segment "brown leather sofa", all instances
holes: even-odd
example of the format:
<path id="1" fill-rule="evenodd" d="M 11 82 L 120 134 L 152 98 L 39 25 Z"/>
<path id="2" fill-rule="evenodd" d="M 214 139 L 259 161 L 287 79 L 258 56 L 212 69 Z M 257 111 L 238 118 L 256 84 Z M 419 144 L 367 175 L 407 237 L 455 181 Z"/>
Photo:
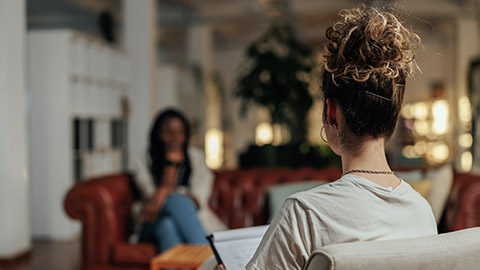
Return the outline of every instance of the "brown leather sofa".
<path id="1" fill-rule="evenodd" d="M 155 246 L 148 244 L 128 244 L 128 237 L 130 232 L 129 219 L 130 208 L 135 198 L 135 194 L 131 178 L 128 174 L 121 174 L 104 177 L 83 182 L 76 185 L 67 194 L 65 200 L 65 208 L 69 216 L 82 222 L 82 269 L 148 269 L 150 260 L 155 254 Z M 320 180 L 333 181 L 339 178 L 342 173 L 337 169 L 332 168 L 320 169 L 304 168 L 300 169 L 277 169 L 273 170 L 259 169 L 223 171 L 215 173 L 215 180 L 209 205 L 230 228 L 237 228 L 256 225 L 266 224 L 269 216 L 268 207 L 267 189 L 271 186 L 281 183 L 311 180 Z M 452 231 L 469 227 L 480 226 L 480 177 L 463 174 L 455 174 L 454 186 L 444 216 L 443 231 Z"/>

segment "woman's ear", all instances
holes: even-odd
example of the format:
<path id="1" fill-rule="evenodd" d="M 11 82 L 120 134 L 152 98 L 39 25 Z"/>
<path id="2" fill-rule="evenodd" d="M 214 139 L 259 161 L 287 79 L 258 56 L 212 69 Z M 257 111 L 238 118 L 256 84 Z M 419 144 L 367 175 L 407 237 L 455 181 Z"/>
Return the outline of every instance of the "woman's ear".
<path id="1" fill-rule="evenodd" d="M 337 119 L 336 121 L 337 115 L 337 105 L 334 101 L 330 99 L 326 99 L 326 104 L 327 108 L 326 113 L 327 119 L 327 123 L 332 126 L 337 126 Z"/>

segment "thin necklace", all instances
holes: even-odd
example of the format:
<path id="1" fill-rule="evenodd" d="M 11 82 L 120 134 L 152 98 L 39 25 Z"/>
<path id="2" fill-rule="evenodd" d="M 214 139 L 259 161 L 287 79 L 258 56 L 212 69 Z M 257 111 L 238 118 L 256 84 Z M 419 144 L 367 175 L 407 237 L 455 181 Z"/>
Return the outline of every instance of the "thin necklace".
<path id="1" fill-rule="evenodd" d="M 392 171 L 387 171 L 375 170 L 357 169 L 352 169 L 343 173 L 342 176 L 355 172 L 365 173 L 378 174 L 394 174 L 394 172 Z"/>

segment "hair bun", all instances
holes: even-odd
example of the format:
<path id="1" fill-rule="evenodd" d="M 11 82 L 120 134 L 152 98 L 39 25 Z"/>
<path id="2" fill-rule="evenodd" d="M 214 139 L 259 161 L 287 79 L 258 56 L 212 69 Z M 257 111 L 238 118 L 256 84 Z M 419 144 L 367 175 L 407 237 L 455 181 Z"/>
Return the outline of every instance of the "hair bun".
<path id="1" fill-rule="evenodd" d="M 420 44 L 420 37 L 405 26 L 391 13 L 380 9 L 362 6 L 362 7 L 340 11 L 340 17 L 332 26 L 327 29 L 326 35 L 329 42 L 326 47 L 325 62 L 325 69 L 331 73 L 333 77 L 347 80 L 352 79 L 361 82 L 367 81 L 372 77 L 384 76 L 393 79 L 409 77 L 413 75 L 416 64 L 414 58 L 414 51 Z"/>

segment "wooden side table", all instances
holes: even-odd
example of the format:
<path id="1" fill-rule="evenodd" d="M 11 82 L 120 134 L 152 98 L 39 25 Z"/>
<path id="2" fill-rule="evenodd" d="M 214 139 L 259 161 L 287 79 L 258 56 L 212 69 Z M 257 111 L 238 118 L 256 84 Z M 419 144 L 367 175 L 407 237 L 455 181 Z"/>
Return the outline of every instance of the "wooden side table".
<path id="1" fill-rule="evenodd" d="M 180 244 L 168 250 L 163 253 L 156 256 L 151 260 L 150 265 L 150 270 L 159 270 L 165 268 L 169 268 L 182 269 L 186 268 L 191 269 L 196 269 L 211 256 L 213 255 L 210 246 L 206 245 L 192 245 Z"/>

